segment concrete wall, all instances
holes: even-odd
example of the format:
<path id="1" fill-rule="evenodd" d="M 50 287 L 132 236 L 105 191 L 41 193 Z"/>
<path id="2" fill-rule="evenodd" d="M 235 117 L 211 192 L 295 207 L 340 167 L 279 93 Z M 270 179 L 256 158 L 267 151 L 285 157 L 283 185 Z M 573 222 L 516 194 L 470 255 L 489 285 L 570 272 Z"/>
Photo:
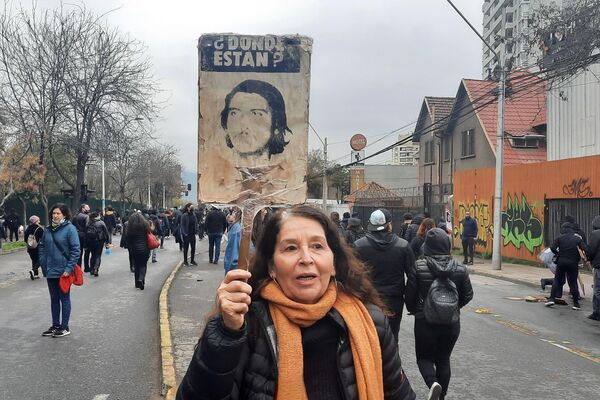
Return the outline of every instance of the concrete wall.
<path id="1" fill-rule="evenodd" d="M 418 170 L 417 166 L 387 165 L 365 165 L 365 182 L 369 182 L 373 181 L 388 189 L 392 189 L 416 187 L 418 184 Z"/>

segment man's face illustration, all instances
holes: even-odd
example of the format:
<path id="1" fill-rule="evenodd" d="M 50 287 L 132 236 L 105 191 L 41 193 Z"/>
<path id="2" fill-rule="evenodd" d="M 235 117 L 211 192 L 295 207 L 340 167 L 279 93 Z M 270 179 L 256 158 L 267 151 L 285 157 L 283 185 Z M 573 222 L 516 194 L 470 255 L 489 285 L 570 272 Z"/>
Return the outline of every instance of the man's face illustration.
<path id="1" fill-rule="evenodd" d="M 272 115 L 267 102 L 262 96 L 254 93 L 246 93 L 240 92 L 235 94 L 231 100 L 228 113 L 227 126 L 227 132 L 233 146 L 238 152 L 245 153 L 251 152 L 263 148 L 267 143 L 271 134 Z"/>

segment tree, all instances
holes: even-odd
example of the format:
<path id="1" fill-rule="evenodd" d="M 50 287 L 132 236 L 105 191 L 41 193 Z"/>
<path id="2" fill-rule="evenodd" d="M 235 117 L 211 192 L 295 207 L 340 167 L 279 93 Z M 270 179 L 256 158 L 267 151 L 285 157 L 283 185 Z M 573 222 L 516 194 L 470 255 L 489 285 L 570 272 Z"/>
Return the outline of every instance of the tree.
<path id="1" fill-rule="evenodd" d="M 321 149 L 314 149 L 309 151 L 307 160 L 307 174 L 308 178 L 307 182 L 308 198 L 321 198 L 323 191 L 323 174 L 325 170 L 324 165 L 324 155 Z M 336 198 L 338 202 L 342 200 L 344 196 L 350 193 L 350 181 L 349 170 L 338 164 L 328 163 L 326 172 L 328 177 L 328 186 L 336 188 Z"/>

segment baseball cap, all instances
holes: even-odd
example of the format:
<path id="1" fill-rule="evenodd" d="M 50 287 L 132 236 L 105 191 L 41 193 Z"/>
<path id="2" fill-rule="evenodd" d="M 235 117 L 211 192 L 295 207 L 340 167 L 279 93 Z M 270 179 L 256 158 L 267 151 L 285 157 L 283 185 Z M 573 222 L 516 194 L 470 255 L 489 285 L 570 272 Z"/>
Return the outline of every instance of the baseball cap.
<path id="1" fill-rule="evenodd" d="M 388 210 L 384 209 L 377 209 L 371 213 L 367 229 L 370 231 L 380 231 L 384 230 L 386 225 L 391 222 L 391 214 Z"/>

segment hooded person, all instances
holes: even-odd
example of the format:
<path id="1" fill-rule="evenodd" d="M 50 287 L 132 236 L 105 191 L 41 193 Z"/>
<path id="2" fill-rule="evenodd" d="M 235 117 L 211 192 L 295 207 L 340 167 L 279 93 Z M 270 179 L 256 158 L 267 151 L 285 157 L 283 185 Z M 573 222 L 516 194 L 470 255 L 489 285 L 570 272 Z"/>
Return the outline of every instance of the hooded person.
<path id="1" fill-rule="evenodd" d="M 447 393 L 451 374 L 450 359 L 451 354 L 460 332 L 460 318 L 450 324 L 435 324 L 427 321 L 424 311 L 424 305 L 430 293 L 430 289 L 436 278 L 448 279 L 454 284 L 458 297 L 457 312 L 460 316 L 460 309 L 470 302 L 473 297 L 473 291 L 467 269 L 451 257 L 451 243 L 448 234 L 440 228 L 432 228 L 426 232 L 423 247 L 423 258 L 419 259 L 408 271 L 408 277 L 405 295 L 407 310 L 415 316 L 414 330 L 417 365 L 426 384 L 430 389 L 429 398 L 435 398 L 444 399 Z"/>
<path id="2" fill-rule="evenodd" d="M 372 281 L 387 307 L 394 313 L 389 319 L 392 330 L 397 340 L 404 306 L 405 272 L 407 268 L 413 268 L 415 259 L 407 241 L 392 233 L 392 215 L 387 209 L 376 209 L 370 216 L 368 226 L 368 233 L 362 238 L 354 242 L 359 259 L 368 265 L 370 276 Z"/>
<path id="3" fill-rule="evenodd" d="M 593 218 L 592 227 L 593 230 L 590 236 L 590 239 L 586 253 L 587 258 L 591 262 L 593 269 L 594 289 L 592 302 L 593 312 L 587 317 L 600 322 L 600 215 Z"/>
<path id="4" fill-rule="evenodd" d="M 359 239 L 365 236 L 365 232 L 362 226 L 362 221 L 358 218 L 352 217 L 347 220 L 347 228 L 344 232 L 344 237 L 347 244 L 353 247 L 355 242 Z"/>

